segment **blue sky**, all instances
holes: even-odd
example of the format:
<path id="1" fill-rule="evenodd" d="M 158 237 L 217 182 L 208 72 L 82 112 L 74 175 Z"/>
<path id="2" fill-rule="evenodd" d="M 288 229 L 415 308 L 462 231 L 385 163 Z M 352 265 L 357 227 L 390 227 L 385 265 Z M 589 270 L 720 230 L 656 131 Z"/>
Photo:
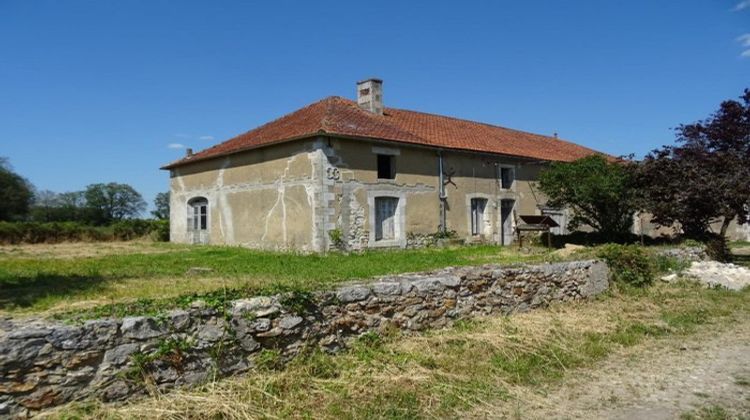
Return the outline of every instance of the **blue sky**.
<path id="1" fill-rule="evenodd" d="M 384 99 L 387 106 L 444 114 L 545 134 L 559 133 L 561 137 L 608 153 L 641 155 L 674 139 L 672 127 L 706 117 L 722 100 L 739 96 L 750 83 L 750 0 L 576 1 L 488 1 L 482 2 L 396 1 L 362 2 L 298 1 L 50 1 L 0 0 L 0 156 L 8 157 L 15 169 L 39 188 L 61 191 L 79 190 L 89 183 L 114 181 L 132 184 L 150 202 L 157 192 L 168 190 L 168 175 L 158 167 L 185 154 L 177 145 L 202 149 L 324 97 L 338 95 L 353 98 L 355 80 L 373 76 L 384 78 Z"/>

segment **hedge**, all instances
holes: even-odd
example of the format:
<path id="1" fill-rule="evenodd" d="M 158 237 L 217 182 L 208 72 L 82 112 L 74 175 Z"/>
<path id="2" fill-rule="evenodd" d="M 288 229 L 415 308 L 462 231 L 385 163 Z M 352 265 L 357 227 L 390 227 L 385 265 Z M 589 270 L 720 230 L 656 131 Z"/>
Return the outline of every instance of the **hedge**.
<path id="1" fill-rule="evenodd" d="M 78 242 L 130 240 L 145 237 L 149 237 L 156 241 L 169 241 L 169 222 L 162 220 L 145 220 L 135 219 L 116 222 L 109 226 L 93 226 L 75 222 L 51 222 L 47 223 L 35 222 L 0 222 L 0 243 L 2 244 Z"/>

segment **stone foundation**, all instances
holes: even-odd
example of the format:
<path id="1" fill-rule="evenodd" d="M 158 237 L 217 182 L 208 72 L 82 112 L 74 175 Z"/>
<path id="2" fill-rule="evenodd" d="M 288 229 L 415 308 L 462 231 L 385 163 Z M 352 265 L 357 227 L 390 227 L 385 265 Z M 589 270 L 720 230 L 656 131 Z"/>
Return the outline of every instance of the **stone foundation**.
<path id="1" fill-rule="evenodd" d="M 190 308 L 171 311 L 160 316 L 86 321 L 83 325 L 67 325 L 44 320 L 0 319 L 0 416 L 24 417 L 38 410 L 76 400 L 90 398 L 114 401 L 145 393 L 148 388 L 166 389 L 203 383 L 218 377 L 241 373 L 252 369 L 258 355 L 271 352 L 281 360 L 288 360 L 306 346 L 317 346 L 332 352 L 345 348 L 348 340 L 369 331 L 392 329 L 413 331 L 446 326 L 457 319 L 494 313 L 506 314 L 545 306 L 552 302 L 578 300 L 599 294 L 608 287 L 609 270 L 602 261 L 581 261 L 563 263 L 509 267 L 493 265 L 452 268 L 427 273 L 390 276 L 368 283 L 349 284 L 332 291 L 276 295 L 233 301 L 229 310 L 218 310 L 196 301 Z"/>

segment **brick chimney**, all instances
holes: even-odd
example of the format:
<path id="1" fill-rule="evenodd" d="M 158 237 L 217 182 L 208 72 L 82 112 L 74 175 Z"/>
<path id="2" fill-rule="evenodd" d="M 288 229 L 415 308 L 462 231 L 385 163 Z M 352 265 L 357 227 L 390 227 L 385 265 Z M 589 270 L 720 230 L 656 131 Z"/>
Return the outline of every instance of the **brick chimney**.
<path id="1" fill-rule="evenodd" d="M 382 86 L 383 80 L 373 78 L 357 82 L 357 102 L 359 107 L 365 110 L 378 115 L 382 115 L 384 109 L 382 95 Z"/>

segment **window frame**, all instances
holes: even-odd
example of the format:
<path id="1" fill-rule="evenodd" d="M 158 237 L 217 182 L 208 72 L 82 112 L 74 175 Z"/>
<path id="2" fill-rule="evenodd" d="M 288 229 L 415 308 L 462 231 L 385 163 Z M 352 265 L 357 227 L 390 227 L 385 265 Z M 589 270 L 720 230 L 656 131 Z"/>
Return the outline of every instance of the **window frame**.
<path id="1" fill-rule="evenodd" d="M 389 154 L 378 153 L 376 156 L 376 162 L 377 180 L 394 180 L 396 177 L 396 158 L 394 154 Z M 381 177 L 381 160 L 387 161 L 388 171 L 387 177 Z"/>
<path id="2" fill-rule="evenodd" d="M 498 183 L 501 190 L 508 191 L 513 190 L 516 180 L 516 167 L 509 165 L 499 165 Z M 504 171 L 508 172 L 510 176 L 509 185 L 506 185 L 505 181 L 505 177 L 503 175 Z"/>

